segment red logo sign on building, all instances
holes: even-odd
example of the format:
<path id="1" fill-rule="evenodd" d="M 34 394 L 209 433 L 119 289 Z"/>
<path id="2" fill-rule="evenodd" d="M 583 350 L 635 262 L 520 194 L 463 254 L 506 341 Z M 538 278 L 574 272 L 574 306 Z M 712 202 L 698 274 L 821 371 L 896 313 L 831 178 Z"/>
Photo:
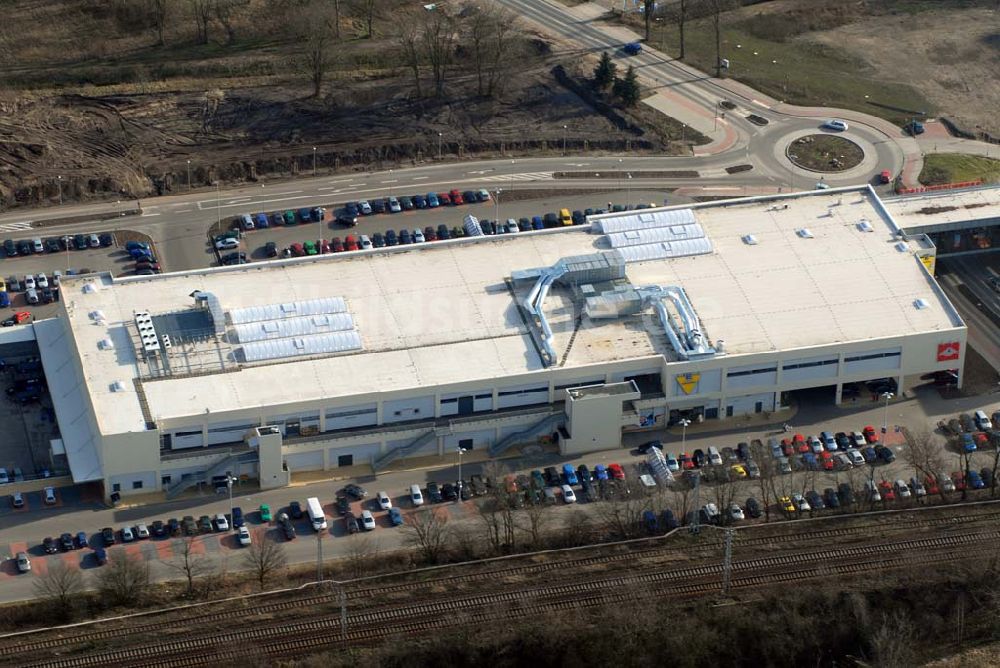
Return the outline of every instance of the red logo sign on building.
<path id="1" fill-rule="evenodd" d="M 938 345 L 937 354 L 937 361 L 946 361 L 959 359 L 960 353 L 960 342 L 951 342 L 949 343 L 943 343 Z"/>

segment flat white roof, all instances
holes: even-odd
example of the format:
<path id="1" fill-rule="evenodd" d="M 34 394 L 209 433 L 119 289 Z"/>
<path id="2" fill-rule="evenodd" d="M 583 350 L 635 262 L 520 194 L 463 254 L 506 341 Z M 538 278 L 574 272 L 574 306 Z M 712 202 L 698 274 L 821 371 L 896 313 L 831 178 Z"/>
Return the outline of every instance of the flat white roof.
<path id="1" fill-rule="evenodd" d="M 1000 187 L 995 186 L 970 190 L 929 192 L 924 194 L 896 197 L 885 200 L 885 205 L 890 214 L 900 227 L 907 229 L 917 228 L 922 225 L 935 225 L 979 219 L 996 218 L 1000 217 Z"/>
<path id="2" fill-rule="evenodd" d="M 129 333 L 135 310 L 148 310 L 152 315 L 189 310 L 195 289 L 215 293 L 225 310 L 340 295 L 345 299 L 363 343 L 362 351 L 321 358 L 283 360 L 245 367 L 238 371 L 144 382 L 144 392 L 153 420 L 500 377 L 542 371 L 543 365 L 505 281 L 513 271 L 548 266 L 565 257 L 605 250 L 603 237 L 584 227 L 427 244 L 384 252 L 365 252 L 115 281 L 106 275 L 93 280 L 99 289 L 82 290 L 87 279 L 64 277 L 65 307 L 83 359 L 87 387 L 95 399 L 102 431 L 113 432 L 142 428 L 144 422 L 132 381 L 140 369 Z M 715 249 L 708 255 L 627 264 L 627 276 L 635 286 L 681 286 L 686 290 L 710 342 L 724 341 L 729 356 L 835 344 L 962 327 L 963 323 L 911 251 L 898 251 L 894 230 L 871 190 L 864 188 L 821 191 L 786 197 L 722 202 L 693 207 Z M 675 358 L 656 317 L 633 317 L 620 320 L 584 321 L 563 364 L 564 369 L 657 355 Z M 544 304 L 560 358 L 566 353 L 580 304 L 574 304 L 567 290 L 553 289 Z M 445 210 L 441 222 L 457 224 L 463 212 Z M 99 350 L 99 342 L 110 337 L 114 350 Z M 124 392 L 110 390 L 116 380 L 126 380 Z M 303 236 L 321 235 L 318 227 L 306 226 Z M 871 223 L 871 233 L 858 228 L 863 218 Z M 928 300 L 928 308 L 914 308 L 917 298 Z M 753 246 L 741 240 L 749 233 L 758 240 Z M 808 227 L 811 239 L 796 233 Z"/>

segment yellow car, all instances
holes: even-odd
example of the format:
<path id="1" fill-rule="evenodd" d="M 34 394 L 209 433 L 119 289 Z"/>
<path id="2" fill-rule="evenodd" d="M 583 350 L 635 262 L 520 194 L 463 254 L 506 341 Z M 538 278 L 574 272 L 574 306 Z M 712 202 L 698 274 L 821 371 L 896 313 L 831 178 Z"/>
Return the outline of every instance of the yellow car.
<path id="1" fill-rule="evenodd" d="M 749 477 L 746 468 L 741 464 L 736 464 L 731 466 L 731 470 L 734 476 L 740 478 L 744 478 Z"/>
<path id="2" fill-rule="evenodd" d="M 795 512 L 796 508 L 793 503 L 790 497 L 786 496 L 782 496 L 779 502 L 783 510 L 789 512 Z"/>
<path id="3" fill-rule="evenodd" d="M 0 291 L 6 291 L 7 287 L 4 279 L 0 277 Z"/>

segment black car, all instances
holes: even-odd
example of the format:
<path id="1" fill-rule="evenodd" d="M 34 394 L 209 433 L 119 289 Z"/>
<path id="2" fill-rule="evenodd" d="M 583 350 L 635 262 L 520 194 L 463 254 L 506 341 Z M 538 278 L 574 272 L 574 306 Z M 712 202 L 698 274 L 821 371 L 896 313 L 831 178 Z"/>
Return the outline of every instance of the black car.
<path id="1" fill-rule="evenodd" d="M 413 200 L 408 196 L 403 196 L 398 198 L 399 203 L 403 211 L 413 210 L 415 207 Z"/>
<path id="2" fill-rule="evenodd" d="M 586 465 L 581 464 L 577 469 L 577 475 L 578 479 L 582 484 L 584 481 L 589 482 L 593 481 L 591 473 Z"/>
<path id="3" fill-rule="evenodd" d="M 825 505 L 831 508 L 840 508 L 840 500 L 836 491 L 832 488 L 826 488 L 823 493 L 823 497 Z"/>
<path id="4" fill-rule="evenodd" d="M 881 445 L 876 445 L 875 448 L 876 453 L 879 459 L 886 463 L 890 463 L 895 460 L 895 456 L 891 449 Z"/>
<path id="5" fill-rule="evenodd" d="M 191 536 L 198 534 L 198 529 L 197 524 L 192 516 L 184 516 L 182 522 L 183 530 L 186 535 Z"/>
<path id="6" fill-rule="evenodd" d="M 496 227 L 493 221 L 489 219 L 484 219 L 480 221 L 480 227 L 485 235 L 496 235 Z"/>
<path id="7" fill-rule="evenodd" d="M 233 252 L 222 256 L 220 261 L 222 265 L 227 266 L 242 264 L 247 264 L 247 256 L 245 252 Z"/>
<path id="8" fill-rule="evenodd" d="M 213 533 L 214 527 L 210 516 L 206 515 L 199 516 L 198 527 L 202 533 Z"/>
<path id="9" fill-rule="evenodd" d="M 679 524 L 673 513 L 670 509 L 664 509 L 661 513 L 659 523 L 661 530 L 670 531 L 678 528 Z"/>
<path id="10" fill-rule="evenodd" d="M 443 484 L 441 489 L 444 499 L 448 501 L 453 501 L 458 498 L 458 494 L 456 488 L 451 482 L 447 482 Z"/>
<path id="11" fill-rule="evenodd" d="M 399 245 L 407 245 L 412 243 L 412 239 L 411 234 L 409 230 L 404 228 L 399 231 Z"/>
<path id="12" fill-rule="evenodd" d="M 166 535 L 166 528 L 163 521 L 159 520 L 154 520 L 150 526 L 151 533 L 155 537 L 162 537 Z"/>
<path id="13" fill-rule="evenodd" d="M 750 455 L 749 446 L 746 442 L 739 442 L 736 449 L 737 457 L 742 461 L 746 461 L 750 459 Z"/>
<path id="14" fill-rule="evenodd" d="M 169 535 L 174 536 L 179 536 L 182 530 L 180 522 L 175 518 L 170 518 L 167 523 L 167 528 Z"/>
<path id="15" fill-rule="evenodd" d="M 523 217 L 518 219 L 518 227 L 520 232 L 527 232 L 532 230 L 531 222 L 527 217 Z"/>
<path id="16" fill-rule="evenodd" d="M 638 448 L 638 452 L 641 454 L 648 454 L 652 448 L 656 448 L 662 452 L 663 447 L 661 442 L 658 440 L 653 440 L 642 444 Z"/>
<path id="17" fill-rule="evenodd" d="M 380 214 L 385 212 L 386 208 L 385 199 L 377 198 L 370 201 L 370 205 L 372 209 L 373 214 Z"/>
<path id="18" fill-rule="evenodd" d="M 82 234 L 76 234 L 73 238 L 75 249 L 78 250 L 86 249 L 88 245 L 86 236 Z"/>
<path id="19" fill-rule="evenodd" d="M 398 242 L 397 236 L 395 231 L 390 229 L 385 232 L 385 240 L 386 246 L 397 246 Z"/>
<path id="20" fill-rule="evenodd" d="M 356 517 L 352 513 L 344 516 L 346 526 L 348 533 L 353 534 L 360 532 L 360 526 Z"/>
<path id="21" fill-rule="evenodd" d="M 347 484 L 341 491 L 346 495 L 355 499 L 364 499 L 367 495 L 367 491 L 363 488 L 355 484 Z"/>
<path id="22" fill-rule="evenodd" d="M 272 241 L 273 242 L 267 242 L 264 247 L 264 253 L 266 257 L 272 258 L 278 256 L 278 248 L 276 243 Z"/>
<path id="23" fill-rule="evenodd" d="M 985 467 L 981 469 L 980 474 L 985 487 L 992 487 L 993 481 L 993 472 L 991 468 Z"/>
<path id="24" fill-rule="evenodd" d="M 56 252 L 60 252 L 61 248 L 58 240 L 54 238 L 49 238 L 44 241 L 46 250 L 51 253 Z"/>
<path id="25" fill-rule="evenodd" d="M 843 450 L 849 449 L 852 445 L 849 437 L 843 432 L 838 432 L 835 436 L 835 440 L 838 447 Z"/>
<path id="26" fill-rule="evenodd" d="M 109 233 L 103 233 L 99 235 L 99 242 L 101 247 L 110 247 L 113 243 L 113 236 Z"/>
<path id="27" fill-rule="evenodd" d="M 842 483 L 838 485 L 837 493 L 841 506 L 850 506 L 854 500 L 852 487 L 847 483 Z"/>
<path id="28" fill-rule="evenodd" d="M 427 201 L 425 197 L 421 195 L 416 195 L 412 197 L 413 203 L 417 209 L 422 209 L 427 208 Z"/>
<path id="29" fill-rule="evenodd" d="M 354 219 L 354 225 L 357 221 L 357 217 L 360 213 L 360 209 L 357 202 L 348 202 L 344 205 L 343 214 L 341 214 L 345 216 Z M 338 221 L 340 218 L 338 215 Z"/>
<path id="30" fill-rule="evenodd" d="M 41 294 L 42 303 L 47 304 L 51 303 L 55 300 L 53 289 L 47 288 L 42 290 L 42 296 Z"/>
<path id="31" fill-rule="evenodd" d="M 33 252 L 33 248 L 32 243 L 26 240 L 22 240 L 17 242 L 17 253 L 24 256 L 30 256 Z"/>
<path id="32" fill-rule="evenodd" d="M 288 515 L 283 513 L 278 516 L 278 523 L 284 535 L 286 540 L 293 540 L 296 536 L 296 531 L 292 522 Z"/>
<path id="33" fill-rule="evenodd" d="M 336 224 L 348 227 L 353 227 L 357 225 L 358 221 L 357 214 L 352 214 L 346 213 L 337 216 L 335 220 Z"/>
<path id="34" fill-rule="evenodd" d="M 692 458 L 696 467 L 701 468 L 705 465 L 705 454 L 703 450 L 699 449 L 695 449 L 692 454 Z"/>
<path id="35" fill-rule="evenodd" d="M 552 486 L 561 486 L 562 482 L 560 474 L 555 467 L 547 467 L 543 470 L 547 485 Z"/>
<path id="36" fill-rule="evenodd" d="M 575 209 L 572 213 L 572 221 L 574 225 L 580 225 L 585 223 L 585 216 L 583 212 Z"/>
<path id="37" fill-rule="evenodd" d="M 751 497 L 746 499 L 745 506 L 746 513 L 752 518 L 759 518 L 762 513 L 761 507 L 755 498 Z"/>
<path id="38" fill-rule="evenodd" d="M 106 546 L 114 545 L 116 541 L 115 532 L 113 528 L 109 527 L 106 527 L 101 530 L 101 535 L 103 543 Z"/>
<path id="39" fill-rule="evenodd" d="M 63 533 L 60 537 L 59 542 L 60 546 L 63 551 L 70 551 L 76 548 L 73 536 L 69 533 Z"/>
<path id="40" fill-rule="evenodd" d="M 588 479 L 584 478 L 579 478 L 581 487 L 581 491 L 582 495 L 585 500 L 590 501 L 594 500 L 594 490 L 592 482 Z"/>
<path id="41" fill-rule="evenodd" d="M 462 194 L 462 198 L 466 204 L 476 203 L 480 200 L 477 195 L 474 191 L 464 191 Z"/>
<path id="42" fill-rule="evenodd" d="M 460 490 L 460 496 L 463 501 L 471 499 L 474 495 L 473 491 L 470 484 L 466 481 L 461 481 L 461 485 L 457 485 Z"/>
<path id="43" fill-rule="evenodd" d="M 43 539 L 43 548 L 46 554 L 53 554 L 59 551 L 56 542 L 52 537 L 47 537 Z"/>
<path id="44" fill-rule="evenodd" d="M 345 515 L 350 513 L 350 507 L 348 499 L 344 496 L 338 496 L 335 503 L 336 511 L 341 515 Z"/>
<path id="45" fill-rule="evenodd" d="M 809 504 L 813 510 L 820 510 L 825 508 L 825 505 L 821 496 L 814 490 L 806 491 L 805 497 Z"/>
<path id="46" fill-rule="evenodd" d="M 304 514 L 301 505 L 298 501 L 292 501 L 289 505 L 289 514 L 292 519 L 300 519 L 304 517 Z"/>
<path id="47" fill-rule="evenodd" d="M 445 224 L 440 224 L 437 229 L 437 238 L 440 240 L 447 240 L 451 238 L 451 235 L 448 228 Z"/>
<path id="48" fill-rule="evenodd" d="M 378 248 L 385 247 L 386 244 L 385 239 L 381 232 L 376 232 L 371 235 L 371 240 L 373 247 Z"/>
<path id="49" fill-rule="evenodd" d="M 434 503 L 440 503 L 443 499 L 441 491 L 438 485 L 434 481 L 427 484 L 426 490 L 428 498 Z"/>
<path id="50" fill-rule="evenodd" d="M 552 212 L 544 214 L 543 220 L 544 228 L 551 228 L 559 226 L 559 220 L 556 214 Z"/>
<path id="51" fill-rule="evenodd" d="M 17 246 L 13 240 L 7 239 L 3 243 L 5 254 L 9 257 L 14 257 L 18 255 Z"/>
<path id="52" fill-rule="evenodd" d="M 470 478 L 470 487 L 473 493 L 478 496 L 486 495 L 487 490 L 487 486 L 483 478 L 480 474 L 473 474 Z"/>

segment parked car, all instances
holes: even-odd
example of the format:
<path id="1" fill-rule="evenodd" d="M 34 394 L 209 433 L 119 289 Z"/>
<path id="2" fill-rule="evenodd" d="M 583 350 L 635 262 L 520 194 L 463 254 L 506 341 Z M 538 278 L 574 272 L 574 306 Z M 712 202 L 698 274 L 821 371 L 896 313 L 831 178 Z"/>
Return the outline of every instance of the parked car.
<path id="1" fill-rule="evenodd" d="M 436 482 L 429 482 L 426 487 L 427 496 L 432 503 L 439 503 L 444 500 L 439 487 Z"/>
<path id="2" fill-rule="evenodd" d="M 388 510 L 392 507 L 392 503 L 390 498 L 388 494 L 384 491 L 379 491 L 376 496 L 376 498 L 378 505 L 381 510 Z"/>
<path id="3" fill-rule="evenodd" d="M 262 522 L 270 522 L 272 519 L 272 515 L 270 507 L 268 504 L 261 504 L 259 507 L 260 518 Z"/>
<path id="4" fill-rule="evenodd" d="M 371 531 L 375 529 L 376 525 L 374 517 L 369 510 L 362 510 L 361 520 L 362 526 L 365 531 Z"/>
<path id="5" fill-rule="evenodd" d="M 756 499 L 752 497 L 747 497 L 745 504 L 745 508 L 746 514 L 755 519 L 761 517 L 762 513 L 762 510 L 760 505 Z"/>
<path id="6" fill-rule="evenodd" d="M 392 526 L 402 526 L 404 523 L 403 515 L 400 509 L 395 507 L 389 508 L 388 515 Z"/>
<path id="7" fill-rule="evenodd" d="M 247 526 L 239 526 L 237 536 L 238 543 L 242 546 L 250 546 L 252 542 L 251 534 Z"/>
<path id="8" fill-rule="evenodd" d="M 120 532 L 123 543 L 133 542 L 135 539 L 135 534 L 133 528 L 128 526 L 122 528 Z"/>
<path id="9" fill-rule="evenodd" d="M 31 563 L 27 553 L 22 551 L 16 554 L 16 563 L 18 572 L 23 573 L 31 572 Z"/>

